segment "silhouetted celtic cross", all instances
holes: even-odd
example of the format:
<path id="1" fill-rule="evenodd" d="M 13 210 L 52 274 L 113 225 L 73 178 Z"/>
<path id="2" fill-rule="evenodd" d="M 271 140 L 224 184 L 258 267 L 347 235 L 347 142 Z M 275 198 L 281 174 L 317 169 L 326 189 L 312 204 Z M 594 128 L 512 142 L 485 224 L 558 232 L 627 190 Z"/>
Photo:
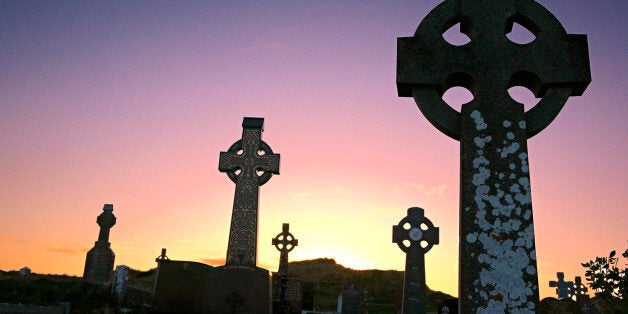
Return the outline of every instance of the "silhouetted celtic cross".
<path id="1" fill-rule="evenodd" d="M 446 0 L 430 12 L 420 24 L 413 37 L 398 38 L 397 81 L 398 94 L 402 97 L 413 97 L 420 110 L 435 127 L 448 136 L 461 142 L 460 229 L 459 294 L 460 310 L 465 313 L 488 312 L 517 312 L 534 313 L 538 301 L 538 283 L 527 148 L 527 139 L 541 132 L 557 115 L 569 97 L 581 95 L 590 82 L 590 75 L 586 35 L 568 35 L 558 20 L 541 5 L 532 0 Z M 452 86 L 464 86 L 472 92 L 474 99 L 463 105 L 459 113 L 441 99 L 442 94 Z M 523 105 L 510 98 L 507 89 L 513 86 L 525 86 L 542 100 L 526 113 Z M 515 22 L 530 30 L 536 37 L 533 42 L 521 45 L 510 41 L 506 35 Z M 457 22 L 472 41 L 462 46 L 450 45 L 441 35 Z"/>
<path id="2" fill-rule="evenodd" d="M 263 130 L 263 118 L 244 118 L 242 139 L 236 142 L 225 152 L 220 152 L 219 171 L 226 172 L 228 176 L 236 185 L 226 262 L 226 266 L 256 266 L 258 214 L 259 187 L 267 182 L 274 174 L 279 174 L 279 166 L 280 154 L 274 154 L 272 150 L 260 137 Z"/>
<path id="3" fill-rule="evenodd" d="M 417 207 L 407 209 L 407 216 L 402 219 L 398 225 L 393 226 L 393 242 L 397 244 L 402 251 L 406 253 L 406 262 L 404 276 L 404 286 L 402 311 L 404 314 L 409 313 L 426 313 L 425 255 L 434 245 L 439 244 L 439 228 L 434 226 L 431 221 L 424 216 L 424 209 Z"/>
<path id="4" fill-rule="evenodd" d="M 463 121 L 460 113 L 450 107 L 440 97 L 450 87 L 461 86 L 470 90 L 474 96 L 474 100 L 463 106 L 462 116 L 479 106 L 485 114 L 496 112 L 523 111 L 523 106 L 510 98 L 506 90 L 513 86 L 525 86 L 543 99 L 532 109 L 525 113 L 525 121 L 527 125 L 527 138 L 534 136 L 550 124 L 570 96 L 580 96 L 589 84 L 590 76 L 586 35 L 568 35 L 558 20 L 542 6 L 531 0 L 491 0 L 487 1 L 465 0 L 447 0 L 432 10 L 420 24 L 413 37 L 398 38 L 397 81 L 399 97 L 414 97 L 419 108 L 431 123 L 443 133 L 460 141 Z M 523 45 L 512 42 L 506 36 L 515 22 L 523 25 L 537 37 L 533 42 Z M 459 22 L 462 30 L 472 41 L 462 46 L 453 46 L 442 38 L 443 31 Z"/>
<path id="5" fill-rule="evenodd" d="M 272 239 L 272 243 L 280 253 L 280 259 L 278 271 L 278 275 L 287 275 L 288 259 L 288 253 L 294 249 L 294 247 L 298 246 L 298 241 L 289 231 L 289 224 L 285 222 L 282 226 L 282 232 Z"/>

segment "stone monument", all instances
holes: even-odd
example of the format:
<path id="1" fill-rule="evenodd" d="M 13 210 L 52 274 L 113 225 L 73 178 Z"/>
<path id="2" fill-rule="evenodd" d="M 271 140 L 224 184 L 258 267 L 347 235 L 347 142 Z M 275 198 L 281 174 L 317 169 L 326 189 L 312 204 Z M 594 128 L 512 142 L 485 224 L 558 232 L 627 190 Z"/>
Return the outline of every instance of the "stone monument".
<path id="1" fill-rule="evenodd" d="M 277 274 L 278 287 L 277 288 L 277 300 L 275 303 L 273 313 L 286 313 L 288 310 L 287 298 L 288 280 L 288 253 L 294 249 L 298 245 L 298 241 L 289 231 L 289 224 L 285 222 L 282 226 L 282 232 L 272 239 L 272 243 L 279 252 L 280 250 L 280 259 Z"/>
<path id="2" fill-rule="evenodd" d="M 590 81 L 590 75 L 586 35 L 568 35 L 558 20 L 545 8 L 533 0 L 446 0 L 429 13 L 418 27 L 413 37 L 398 38 L 397 87 L 399 97 L 412 97 L 429 122 L 446 135 L 460 142 L 461 152 L 460 185 L 459 298 L 460 313 L 488 312 L 534 312 L 539 299 L 532 208 L 531 204 L 527 140 L 547 127 L 557 115 L 570 96 L 581 96 Z M 450 107 L 441 99 L 444 92 L 452 86 L 461 86 L 470 90 L 474 97 L 472 101 L 463 105 L 459 113 Z M 525 86 L 542 99 L 535 107 L 525 112 L 524 106 L 510 98 L 506 90 L 513 86 Z M 516 22 L 537 36 L 533 42 L 523 45 L 512 42 L 505 36 Z M 445 41 L 441 34 L 459 22 L 462 30 L 472 41 L 462 46 L 454 46 Z"/>
<path id="3" fill-rule="evenodd" d="M 162 248 L 162 253 L 156 260 L 158 264 L 153 305 L 163 311 L 194 313 L 232 313 L 265 314 L 271 312 L 271 284 L 269 270 L 256 267 L 259 187 L 268 181 L 272 175 L 279 173 L 279 154 L 274 154 L 270 147 L 260 138 L 263 128 L 263 118 L 244 118 L 242 139 L 237 141 L 225 152 L 220 152 L 219 171 L 227 173 L 228 177 L 236 184 L 226 261 L 226 265 L 217 267 L 195 262 L 170 260 L 166 255 L 166 250 Z"/>
<path id="4" fill-rule="evenodd" d="M 110 246 L 109 238 L 110 230 L 116 223 L 116 218 L 113 214 L 113 204 L 104 204 L 103 211 L 97 218 L 97 223 L 100 227 L 98 241 L 95 242 L 95 246 L 87 252 L 83 277 L 85 280 L 98 283 L 105 283 L 110 281 L 115 259 L 115 255 Z"/>
<path id="5" fill-rule="evenodd" d="M 565 299 L 569 298 L 569 293 L 572 288 L 573 290 L 573 287 L 574 283 L 570 281 L 566 282 L 564 280 L 564 273 L 562 272 L 557 272 L 557 275 L 558 281 L 550 281 L 549 283 L 549 287 L 556 287 L 556 292 L 559 300 Z"/>
<path id="6" fill-rule="evenodd" d="M 219 171 L 224 172 L 236 184 L 227 254 L 225 267 L 217 267 L 210 272 L 207 288 L 208 293 L 205 301 L 209 312 L 223 313 L 228 309 L 240 313 L 267 313 L 271 312 L 272 303 L 270 275 L 269 271 L 256 266 L 257 258 L 257 249 L 259 193 L 259 187 L 269 181 L 273 174 L 279 174 L 279 167 L 280 155 L 273 153 L 272 148 L 261 139 L 264 118 L 251 118 L 245 117 L 242 124 L 243 129 L 242 138 L 234 143 L 226 152 L 220 152 Z"/>
<path id="7" fill-rule="evenodd" d="M 404 282 L 402 312 L 404 314 L 417 313 L 422 314 L 426 313 L 426 294 L 427 290 L 425 276 L 425 255 L 433 246 L 439 244 L 439 228 L 434 226 L 432 222 L 424 216 L 424 209 L 417 207 L 412 207 L 407 210 L 407 216 L 402 219 L 398 225 L 393 226 L 393 233 L 392 242 L 396 243 L 403 252 L 406 253 L 406 262 L 404 274 Z"/>

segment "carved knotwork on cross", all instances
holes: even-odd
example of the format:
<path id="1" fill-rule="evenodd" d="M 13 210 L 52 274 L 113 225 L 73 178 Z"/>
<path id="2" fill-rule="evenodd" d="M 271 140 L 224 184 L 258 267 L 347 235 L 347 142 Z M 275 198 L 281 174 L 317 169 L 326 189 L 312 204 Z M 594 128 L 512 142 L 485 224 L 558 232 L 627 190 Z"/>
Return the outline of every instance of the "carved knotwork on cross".
<path id="1" fill-rule="evenodd" d="M 402 311 L 404 314 L 409 313 L 426 313 L 426 306 L 425 261 L 424 255 L 435 245 L 439 244 L 439 228 L 434 226 L 432 222 L 424 216 L 424 209 L 417 207 L 407 209 L 407 216 L 400 221 L 398 225 L 393 226 L 393 235 L 392 242 L 396 243 L 402 251 L 406 253 L 406 263 L 404 275 L 404 286 Z"/>
<path id="2" fill-rule="evenodd" d="M 220 152 L 219 171 L 226 172 L 229 177 L 236 185 L 226 262 L 226 266 L 239 266 L 256 267 L 259 187 L 264 184 L 275 174 L 279 174 L 279 168 L 280 154 L 274 154 L 271 148 L 261 138 L 263 127 L 263 118 L 244 118 L 242 139 L 236 142 L 225 152 Z"/>
<path id="3" fill-rule="evenodd" d="M 460 309 L 464 312 L 535 312 L 539 297 L 527 147 L 527 139 L 539 133 L 553 121 L 569 97 L 582 95 L 590 81 L 590 75 L 586 35 L 568 35 L 558 20 L 547 10 L 533 0 L 448 0 L 441 3 L 425 17 L 412 37 L 398 38 L 397 87 L 399 97 L 413 97 L 418 107 L 430 123 L 446 135 L 461 142 L 460 234 L 459 249 L 460 253 L 459 294 Z M 463 105 L 459 113 L 441 99 L 444 92 L 452 86 L 461 86 L 470 90 L 474 97 L 472 101 Z M 538 97 L 542 98 L 536 106 L 526 112 L 523 105 L 511 99 L 507 91 L 511 86 L 523 86 L 528 88 Z M 530 43 L 521 45 L 510 41 L 506 35 L 511 29 L 514 23 L 518 23 L 532 32 L 537 37 Z M 454 46 L 445 41 L 441 34 L 458 23 L 471 41 L 461 46 Z"/>

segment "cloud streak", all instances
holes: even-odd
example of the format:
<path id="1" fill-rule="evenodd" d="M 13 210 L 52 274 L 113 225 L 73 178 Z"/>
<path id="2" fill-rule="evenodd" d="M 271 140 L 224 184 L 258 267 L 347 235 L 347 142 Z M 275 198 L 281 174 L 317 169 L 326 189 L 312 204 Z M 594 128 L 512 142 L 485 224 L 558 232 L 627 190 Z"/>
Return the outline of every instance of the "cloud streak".
<path id="1" fill-rule="evenodd" d="M 89 250 L 89 248 L 76 248 L 56 247 L 45 247 L 47 248 L 43 248 L 44 250 L 57 253 L 72 255 L 76 255 L 83 254 Z"/>
<path id="2" fill-rule="evenodd" d="M 248 46 L 241 48 L 241 51 L 247 52 L 257 50 L 265 51 L 274 50 L 278 50 L 283 48 L 283 44 L 277 41 L 273 41 L 269 42 L 265 42 L 255 45 Z"/>

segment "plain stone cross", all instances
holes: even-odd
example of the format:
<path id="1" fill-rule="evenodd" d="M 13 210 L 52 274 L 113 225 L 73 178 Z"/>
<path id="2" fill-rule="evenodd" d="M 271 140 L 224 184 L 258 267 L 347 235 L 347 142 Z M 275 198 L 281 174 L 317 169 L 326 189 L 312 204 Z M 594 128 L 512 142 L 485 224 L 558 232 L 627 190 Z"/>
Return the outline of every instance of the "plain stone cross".
<path id="1" fill-rule="evenodd" d="M 533 313 L 539 300 L 534 233 L 530 188 L 527 139 L 541 132 L 557 115 L 569 97 L 582 95 L 590 81 L 590 75 L 586 35 L 568 35 L 558 20 L 547 10 L 533 0 L 446 0 L 431 11 L 419 25 L 413 37 L 398 38 L 397 79 L 398 94 L 402 97 L 412 97 L 429 122 L 446 135 L 461 142 L 461 159 L 459 269 L 459 310 L 465 313 L 488 312 L 520 312 Z M 441 98 L 443 93 L 452 86 L 464 86 L 472 92 L 474 100 L 462 106 L 460 113 L 448 106 Z M 525 86 L 543 99 L 526 113 L 523 105 L 510 98 L 507 91 L 511 86 Z M 514 23 L 519 23 L 537 36 L 533 42 L 523 45 L 512 42 L 505 36 L 511 29 Z M 472 41 L 464 45 L 454 46 L 445 41 L 441 34 L 456 23 L 460 23 L 461 29 Z"/>
<path id="2" fill-rule="evenodd" d="M 556 292 L 560 300 L 569 298 L 569 293 L 570 289 L 572 289 L 574 285 L 574 283 L 570 281 L 566 282 L 564 280 L 564 273 L 562 272 L 557 272 L 557 275 L 558 281 L 550 281 L 549 283 L 549 287 L 556 287 Z"/>
<path id="3" fill-rule="evenodd" d="M 279 263 L 278 274 L 283 276 L 287 275 L 288 269 L 288 253 L 294 249 L 294 247 L 298 246 L 298 239 L 295 239 L 293 235 L 289 231 L 289 224 L 285 222 L 282 226 L 282 232 L 272 239 L 272 243 L 280 253 L 280 259 Z"/>
<path id="4" fill-rule="evenodd" d="M 392 242 L 396 243 L 402 251 L 406 253 L 406 262 L 404 276 L 404 282 L 402 314 L 417 313 L 426 313 L 426 293 L 427 289 L 425 279 L 425 254 L 435 245 L 439 243 L 439 228 L 434 226 L 431 221 L 424 216 L 424 209 L 417 207 L 412 207 L 407 210 L 407 216 L 402 219 L 398 225 L 393 226 L 393 235 Z"/>
<path id="5" fill-rule="evenodd" d="M 231 223 L 226 262 L 226 266 L 238 266 L 255 267 L 257 259 L 257 239 L 258 217 L 259 187 L 267 182 L 273 174 L 279 174 L 279 168 L 280 154 L 274 154 L 271 148 L 260 138 L 263 131 L 263 118 L 251 118 L 245 117 L 242 124 L 243 130 L 242 139 L 236 142 L 225 152 L 220 152 L 219 171 L 226 172 L 228 176 L 236 185 Z"/>

